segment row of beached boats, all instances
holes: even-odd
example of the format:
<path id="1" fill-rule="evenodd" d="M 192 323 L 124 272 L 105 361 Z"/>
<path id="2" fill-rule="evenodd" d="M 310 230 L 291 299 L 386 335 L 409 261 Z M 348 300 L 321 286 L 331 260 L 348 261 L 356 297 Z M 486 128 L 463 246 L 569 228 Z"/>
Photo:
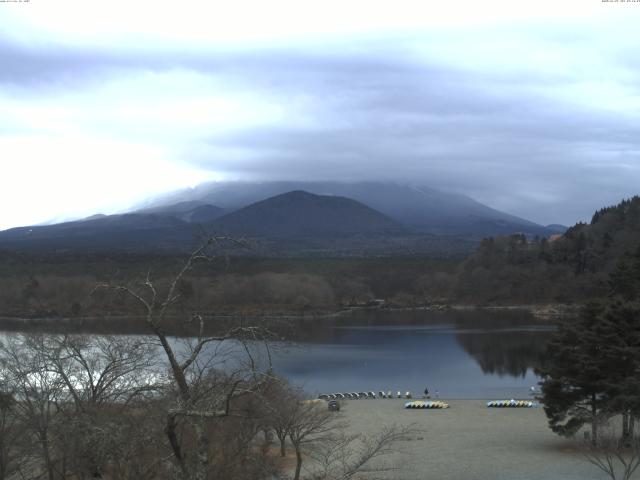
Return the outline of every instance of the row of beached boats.
<path id="1" fill-rule="evenodd" d="M 322 400 L 365 399 L 388 398 L 394 398 L 391 392 L 378 392 L 378 394 L 372 391 L 368 392 L 352 392 L 344 393 L 322 394 L 317 399 Z M 525 400 L 519 400 L 512 399 L 508 400 L 493 400 L 486 403 L 487 407 L 492 408 L 533 408 L 538 406 L 537 402 Z M 442 409 L 449 408 L 449 404 L 445 402 L 437 400 L 413 400 L 404 404 L 405 408 L 410 409 Z M 407 392 L 403 395 L 399 391 L 395 397 L 411 399 L 411 393 Z"/>
<path id="2" fill-rule="evenodd" d="M 410 391 L 406 391 L 403 395 L 401 391 L 398 391 L 395 397 L 391 391 L 385 392 L 380 390 L 377 394 L 373 390 L 368 392 L 352 392 L 342 393 L 322 394 L 318 396 L 319 399 L 328 400 L 353 399 L 373 399 L 380 398 L 384 399 L 399 398 L 405 398 L 409 399 L 413 397 Z"/>
<path id="3" fill-rule="evenodd" d="M 510 399 L 512 400 L 496 400 L 487 402 L 487 407 L 494 408 L 533 408 L 538 406 L 538 403 L 533 401 Z"/>
<path id="4" fill-rule="evenodd" d="M 405 408 L 410 409 L 444 409 L 449 408 L 449 404 L 441 401 L 426 401 L 416 400 L 418 401 L 405 402 Z"/>
<path id="5" fill-rule="evenodd" d="M 524 400 L 518 400 L 513 399 L 509 400 L 495 400 L 487 402 L 487 407 L 492 408 L 533 408 L 539 406 L 536 402 Z M 441 401 L 426 401 L 418 400 L 405 403 L 405 408 L 410 409 L 440 409 L 449 408 L 449 404 Z"/>

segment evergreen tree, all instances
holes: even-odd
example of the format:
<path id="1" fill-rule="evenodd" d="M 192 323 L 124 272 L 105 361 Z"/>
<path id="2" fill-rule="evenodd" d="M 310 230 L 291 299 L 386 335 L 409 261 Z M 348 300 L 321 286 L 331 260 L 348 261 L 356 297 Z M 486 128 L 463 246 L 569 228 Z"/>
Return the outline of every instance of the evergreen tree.
<path id="1" fill-rule="evenodd" d="M 541 383 L 544 407 L 551 430 L 563 436 L 571 436 L 586 424 L 591 425 L 593 443 L 597 440 L 597 427 L 599 422 L 607 412 L 605 395 L 607 386 L 608 372 L 602 369 L 602 346 L 595 329 L 602 306 L 598 304 L 591 304 L 585 308 L 578 322 L 564 321 L 554 335 L 548 346 L 548 354 L 544 365 L 537 373 L 543 378 Z"/>
<path id="2" fill-rule="evenodd" d="M 640 248 L 634 255 L 625 257 L 610 276 L 610 293 L 602 302 L 588 304 L 577 321 L 570 321 L 561 325 L 548 346 L 547 362 L 541 371 L 543 400 L 550 427 L 555 433 L 570 436 L 585 424 L 591 423 L 593 441 L 597 441 L 597 422 L 614 415 L 622 415 L 622 439 L 627 441 L 632 437 L 635 418 L 640 417 Z"/>
<path id="3" fill-rule="evenodd" d="M 609 301 L 604 312 L 600 315 L 597 331 L 600 336 L 603 346 L 602 355 L 602 368 L 608 371 L 606 386 L 607 409 L 613 414 L 620 414 L 622 418 L 622 437 L 625 442 L 629 441 L 633 433 L 634 421 L 640 414 L 640 304 L 636 302 L 627 302 L 614 299 Z"/>
<path id="4" fill-rule="evenodd" d="M 611 274 L 609 278 L 610 297 L 620 297 L 625 301 L 640 300 L 640 246 L 633 255 L 627 254 L 618 264 L 616 268 Z"/>

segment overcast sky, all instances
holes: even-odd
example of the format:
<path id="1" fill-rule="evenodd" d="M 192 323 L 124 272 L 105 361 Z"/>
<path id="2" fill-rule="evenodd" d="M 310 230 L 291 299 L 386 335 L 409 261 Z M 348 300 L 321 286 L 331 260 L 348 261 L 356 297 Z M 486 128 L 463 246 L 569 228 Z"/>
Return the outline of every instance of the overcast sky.
<path id="1" fill-rule="evenodd" d="M 119 211 L 151 195 L 209 180 L 303 179 L 342 180 L 387 180 L 416 183 L 463 193 L 491 206 L 544 224 L 588 220 L 595 209 L 640 192 L 640 3 L 595 0 L 477 1 L 267 1 L 148 2 L 143 0 L 98 2 L 33 0 L 18 2 L 0 1 L 0 229 L 52 220 Z"/>

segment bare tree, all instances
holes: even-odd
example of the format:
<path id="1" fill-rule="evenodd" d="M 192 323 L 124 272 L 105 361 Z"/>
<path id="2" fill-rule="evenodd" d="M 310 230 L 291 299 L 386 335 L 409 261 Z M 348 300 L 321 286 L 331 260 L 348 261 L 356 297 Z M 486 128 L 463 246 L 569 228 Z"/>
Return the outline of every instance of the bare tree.
<path id="1" fill-rule="evenodd" d="M 195 313 L 191 315 L 188 323 L 196 328 L 195 337 L 179 350 L 173 343 L 165 328 L 168 317 L 181 299 L 180 286 L 186 274 L 200 261 L 211 261 L 216 255 L 212 249 L 222 242 L 239 243 L 231 239 L 220 237 L 211 237 L 191 254 L 165 290 L 161 289 L 152 281 L 150 273 L 139 285 L 118 285 L 106 284 L 98 286 L 122 292 L 133 300 L 143 309 L 145 322 L 156 337 L 165 355 L 171 374 L 172 384 L 175 388 L 175 403 L 167 412 L 165 432 L 173 453 L 173 457 L 183 477 L 198 480 L 204 480 L 215 457 L 210 450 L 207 426 L 212 420 L 228 417 L 232 414 L 232 401 L 246 395 L 257 391 L 266 377 L 260 375 L 249 348 L 244 342 L 262 340 L 266 334 L 263 330 L 254 326 L 238 325 L 218 335 L 205 335 L 205 324 L 203 315 Z M 247 362 L 229 375 L 215 375 L 216 351 L 224 342 L 242 342 Z M 179 434 L 181 423 L 186 421 L 193 429 L 194 446 L 185 451 L 184 444 Z M 207 350 L 212 345 L 215 351 Z"/>
<path id="2" fill-rule="evenodd" d="M 140 408 L 139 402 L 155 389 L 151 349 L 140 340 L 123 337 L 94 337 L 43 335 L 26 336 L 18 335 L 7 339 L 0 349 L 5 383 L 10 387 L 16 398 L 13 408 L 25 429 L 40 445 L 40 462 L 31 462 L 33 471 L 43 465 L 49 479 L 66 477 L 72 475 L 78 478 L 101 478 L 103 473 L 113 465 L 122 463 L 122 452 L 135 447 L 138 436 L 131 434 L 137 430 L 125 429 L 126 424 L 135 418 L 140 427 L 145 423 L 138 413 Z M 20 453 L 24 458 L 31 453 L 23 448 Z M 140 441 L 140 445 L 147 446 L 150 442 Z"/>
<path id="3" fill-rule="evenodd" d="M 393 468 L 379 461 L 397 451 L 395 447 L 399 441 L 407 439 L 420 431 L 409 427 L 388 426 L 382 428 L 380 432 L 371 436 L 346 434 L 348 425 L 340 414 L 329 411 L 327 403 L 320 400 L 307 400 L 302 390 L 292 386 L 284 379 L 273 377 L 262 391 L 261 403 L 268 427 L 272 429 L 279 441 L 280 456 L 285 457 L 287 453 L 287 439 L 289 439 L 296 456 L 296 465 L 293 474 L 293 479 L 300 479 L 303 474 L 303 466 L 309 480 L 348 480 L 361 473 L 373 474 L 387 472 Z"/>
<path id="4" fill-rule="evenodd" d="M 613 429 L 607 421 L 598 426 L 599 435 L 595 441 L 586 439 L 583 454 L 586 460 L 606 474 L 612 480 L 629 480 L 640 465 L 640 439 L 636 437 L 629 437 L 621 438 Z"/>
<path id="5" fill-rule="evenodd" d="M 117 336 L 65 336 L 49 336 L 45 343 L 41 344 L 49 371 L 63 380 L 70 398 L 77 411 L 86 413 L 107 404 L 113 408 L 125 408 L 132 400 L 157 390 L 154 349 L 146 339 Z"/>
<path id="6" fill-rule="evenodd" d="M 329 411 L 324 401 L 307 401 L 298 401 L 292 408 L 288 430 L 289 434 L 289 438 L 296 454 L 296 466 L 294 476 L 294 480 L 299 480 L 303 461 L 303 452 L 311 450 L 314 445 L 321 442 L 330 440 L 332 433 L 339 429 L 343 429 L 347 426 L 345 424 L 336 422 L 336 414 Z"/>
<path id="7" fill-rule="evenodd" d="M 16 414 L 16 402 L 11 393 L 6 391 L 0 391 L 0 480 L 5 480 L 10 478 L 19 471 L 23 463 L 23 456 L 19 446 L 24 436 L 24 432 L 19 418 Z"/>
<path id="8" fill-rule="evenodd" d="M 66 457 L 65 466 L 77 475 L 87 475 L 93 478 L 101 478 L 103 472 L 112 464 L 120 462 L 123 446 L 132 444 L 136 436 L 125 436 L 127 419 L 137 414 L 135 402 L 139 402 L 158 390 L 155 372 L 153 350 L 146 340 L 138 338 L 118 337 L 50 336 L 40 346 L 47 362 L 45 368 L 65 383 L 65 401 L 59 404 L 60 415 L 63 420 L 57 434 L 57 443 Z"/>
<path id="9" fill-rule="evenodd" d="M 283 413 L 281 428 L 287 429 L 291 443 L 296 455 L 296 465 L 292 480 L 299 480 L 302 474 L 303 460 L 307 459 L 306 471 L 308 480 L 348 480 L 366 472 L 367 478 L 395 469 L 381 460 L 397 452 L 396 447 L 398 442 L 407 439 L 420 431 L 411 427 L 387 426 L 382 428 L 379 433 L 369 436 L 361 434 L 351 435 L 346 433 L 348 425 L 338 413 L 329 411 L 326 402 L 315 400 L 300 400 L 301 392 L 294 390 L 289 393 L 289 400 L 297 398 L 297 402 L 287 401 L 286 406 L 287 415 Z"/>
<path id="10" fill-rule="evenodd" d="M 263 401 L 262 405 L 265 412 L 266 424 L 266 428 L 274 432 L 279 442 L 280 457 L 286 457 L 286 443 L 290 432 L 296 419 L 296 413 L 303 398 L 300 391 L 293 390 L 286 380 L 277 378 L 273 378 L 264 388 L 262 394 Z"/>
<path id="11" fill-rule="evenodd" d="M 52 375 L 47 367 L 47 359 L 40 346 L 44 340 L 42 336 L 24 336 L 20 335 L 7 338 L 0 346 L 0 359 L 5 384 L 13 393 L 16 399 L 15 410 L 25 429 L 33 438 L 38 448 L 34 451 L 23 451 L 22 455 L 26 459 L 33 456 L 39 457 L 46 476 L 50 480 L 54 480 L 57 466 L 61 457 L 53 442 L 53 434 L 59 411 L 59 404 L 64 398 L 65 383 L 57 375 Z"/>
<path id="12" fill-rule="evenodd" d="M 310 480 L 349 480 L 360 474 L 366 474 L 367 479 L 375 478 L 375 475 L 382 474 L 382 478 L 386 478 L 389 471 L 396 470 L 394 466 L 384 463 L 384 458 L 399 452 L 397 448 L 397 443 L 410 438 L 420 431 L 410 427 L 386 426 L 378 433 L 369 437 L 362 434 L 348 435 L 343 432 L 333 436 L 326 441 L 318 443 L 309 454 L 314 464 Z"/>
<path id="13" fill-rule="evenodd" d="M 342 432 L 332 437 L 330 441 L 319 444 L 311 453 L 311 457 L 314 462 L 314 473 L 309 477 L 313 480 L 348 480 L 360 474 L 366 474 L 366 479 L 374 479 L 378 474 L 382 474 L 382 478 L 387 478 L 387 472 L 398 469 L 385 462 L 385 457 L 401 452 L 397 447 L 398 442 L 409 440 L 421 431 L 412 427 L 392 425 L 383 427 L 380 432 L 372 436 L 367 436 L 362 434 L 348 435 Z"/>

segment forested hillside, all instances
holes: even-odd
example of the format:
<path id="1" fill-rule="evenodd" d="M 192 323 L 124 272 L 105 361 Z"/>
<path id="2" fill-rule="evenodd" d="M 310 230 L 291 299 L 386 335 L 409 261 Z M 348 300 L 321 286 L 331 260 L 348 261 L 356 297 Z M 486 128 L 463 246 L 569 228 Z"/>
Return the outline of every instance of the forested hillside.
<path id="1" fill-rule="evenodd" d="M 184 298 L 205 312 L 308 311 L 329 311 L 355 305 L 366 305 L 374 299 L 384 299 L 387 306 L 421 306 L 437 304 L 502 305 L 563 303 L 581 304 L 588 300 L 606 295 L 609 288 L 608 277 L 627 253 L 635 253 L 640 245 L 640 196 L 595 212 L 590 224 L 577 224 L 561 236 L 530 238 L 520 235 L 484 239 L 476 251 L 464 260 L 418 257 L 317 258 L 307 257 L 285 258 L 234 257 L 202 266 L 186 277 L 181 287 Z M 32 253 L 0 252 L 0 315 L 57 316 L 81 316 L 102 313 L 126 313 L 127 305 L 116 302 L 104 303 L 104 299 L 92 293 L 96 283 L 116 278 L 123 280 L 139 277 L 149 271 L 160 281 L 166 280 L 166 273 L 181 262 L 181 255 L 110 253 L 37 255 Z"/>
<path id="2" fill-rule="evenodd" d="M 557 237 L 528 239 L 521 235 L 484 239 L 474 254 L 463 261 L 455 273 L 441 277 L 441 285 L 433 285 L 434 293 L 464 301 L 511 303 L 526 302 L 579 302 L 607 293 L 608 286 L 607 277 L 625 254 L 634 252 L 640 245 L 640 197 L 636 196 L 617 205 L 601 209 L 594 214 L 590 224 L 580 223 L 572 227 L 562 236 Z"/>

